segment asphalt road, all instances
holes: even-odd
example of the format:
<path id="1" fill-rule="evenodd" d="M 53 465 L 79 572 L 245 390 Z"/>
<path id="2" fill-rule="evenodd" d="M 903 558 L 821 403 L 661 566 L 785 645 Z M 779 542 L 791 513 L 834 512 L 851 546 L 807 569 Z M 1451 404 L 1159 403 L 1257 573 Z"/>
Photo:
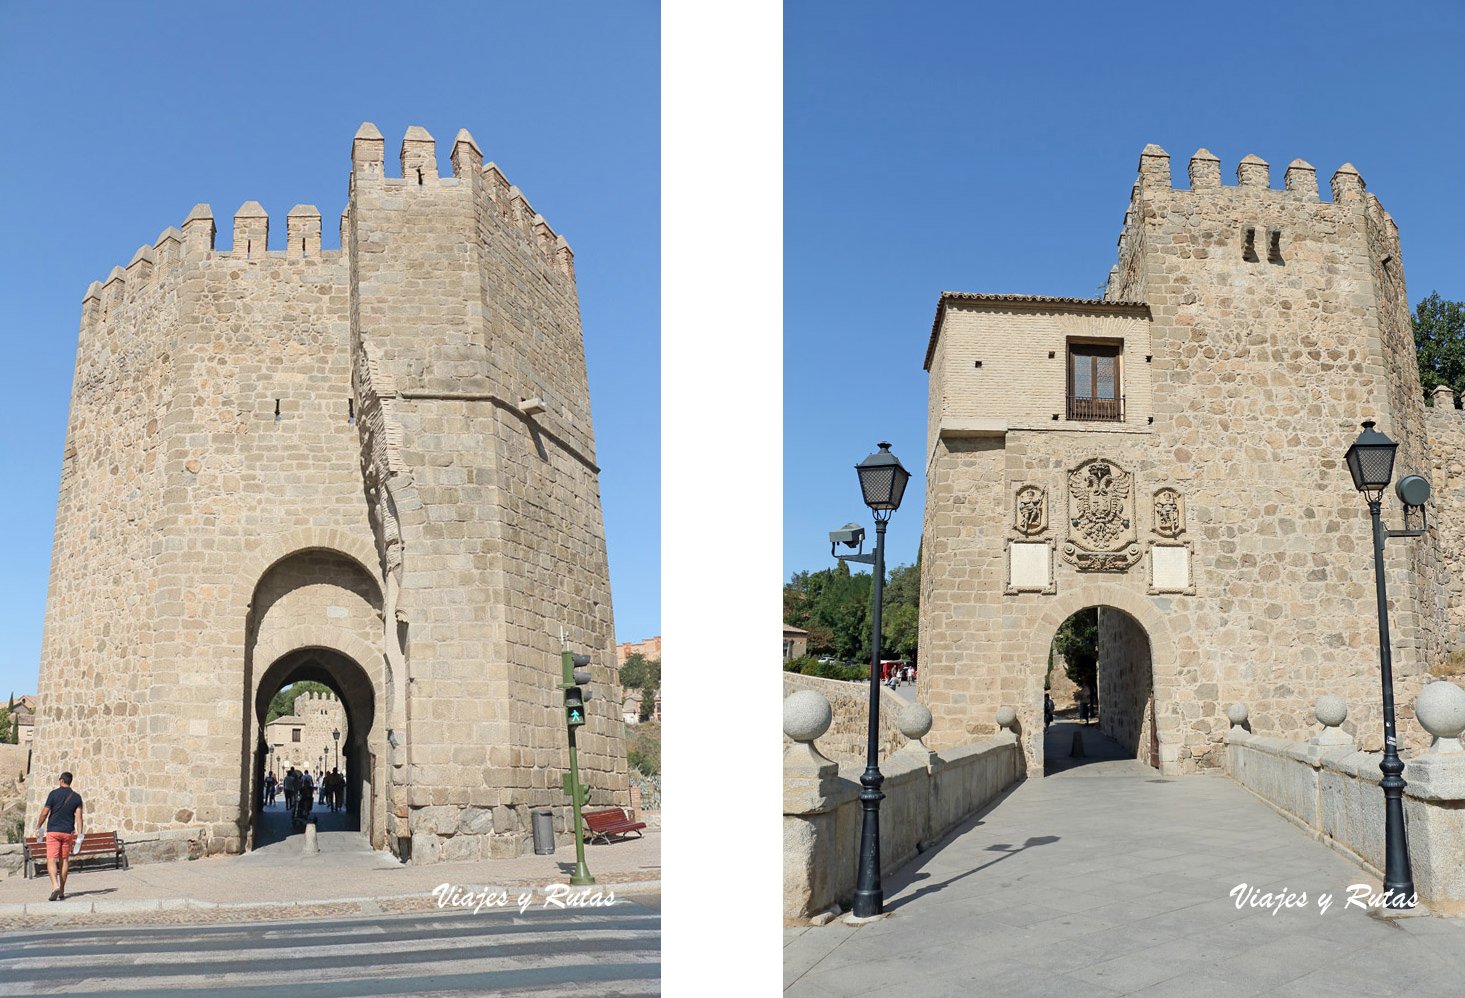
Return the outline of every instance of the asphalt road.
<path id="1" fill-rule="evenodd" d="M 8 934 L 0 943 L 0 995 L 65 994 L 74 998 L 126 994 L 229 998 L 281 994 L 321 996 L 559 994 L 636 996 L 660 994 L 660 897 L 623 901 L 611 907 L 577 909 L 490 907 L 474 911 L 224 925 L 183 925 L 52 930 Z"/>

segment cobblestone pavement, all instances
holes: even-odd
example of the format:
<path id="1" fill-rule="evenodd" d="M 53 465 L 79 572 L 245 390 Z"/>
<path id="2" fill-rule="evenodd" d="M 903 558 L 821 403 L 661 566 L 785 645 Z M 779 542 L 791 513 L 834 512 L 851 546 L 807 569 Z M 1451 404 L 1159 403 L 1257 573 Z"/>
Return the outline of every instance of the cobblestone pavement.
<path id="1" fill-rule="evenodd" d="M 133 866 L 127 870 L 90 870 L 73 873 L 68 882 L 68 900 L 48 903 L 49 879 L 12 876 L 0 882 L 0 930 L 83 921 L 88 923 L 158 924 L 173 921 L 203 922 L 426 910 L 437 907 L 433 889 L 443 883 L 472 888 L 528 889 L 567 883 L 575 858 L 573 845 L 560 844 L 552 856 L 527 855 L 514 859 L 404 867 L 389 854 L 372 851 L 358 832 L 321 832 L 319 854 L 303 855 L 300 833 L 246 855 Z M 586 847 L 586 862 L 598 885 L 625 895 L 628 885 L 642 892 L 660 892 L 660 832 L 648 829 L 644 838 Z"/>
<path id="2" fill-rule="evenodd" d="M 969 820 L 940 845 L 884 880 L 887 918 L 855 928 L 838 920 L 826 926 L 789 928 L 784 935 L 785 994 L 799 998 L 866 995 L 1181 996 L 1455 996 L 1465 992 L 1465 920 L 1423 916 L 1385 918 L 1347 903 L 1350 884 L 1380 885 L 1360 867 L 1308 836 L 1224 775 L 1163 778 L 1154 770 L 1121 758 L 1092 725 L 1083 734 L 1089 765 L 1068 759 L 1074 725 L 1055 724 L 1047 735 L 1047 754 L 1069 768 L 1043 779 L 1026 781 L 986 813 Z M 1230 893 L 1241 883 L 1267 892 L 1307 893 L 1302 908 L 1238 907 Z M 1332 893 L 1332 907 L 1320 913 L 1319 894 Z"/>
<path id="3" fill-rule="evenodd" d="M 537 994 L 647 995 L 660 993 L 658 897 L 645 904 L 626 902 L 595 909 L 491 908 L 485 911 L 298 920 L 261 924 L 110 928 L 9 933 L 0 943 L 0 991 L 17 995 L 62 993 L 77 997 L 127 994 L 226 998 L 287 993 L 321 996 Z"/>

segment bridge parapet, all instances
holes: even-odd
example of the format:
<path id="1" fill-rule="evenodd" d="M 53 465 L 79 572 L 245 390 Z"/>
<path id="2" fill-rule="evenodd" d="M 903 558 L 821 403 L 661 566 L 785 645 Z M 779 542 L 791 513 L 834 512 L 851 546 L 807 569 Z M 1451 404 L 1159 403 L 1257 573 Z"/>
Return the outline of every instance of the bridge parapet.
<path id="1" fill-rule="evenodd" d="M 1232 725 L 1226 737 L 1226 771 L 1229 776 L 1313 836 L 1382 879 L 1384 862 L 1384 796 L 1379 784 L 1381 754 L 1361 751 L 1354 740 L 1339 729 L 1348 711 L 1341 697 L 1320 697 L 1314 713 L 1323 729 L 1307 741 L 1259 736 L 1245 729 L 1247 709 L 1236 703 L 1227 712 Z M 1440 912 L 1465 912 L 1465 752 L 1458 741 L 1465 726 L 1465 690 L 1443 680 L 1426 686 L 1415 701 L 1415 717 L 1432 738 L 1432 747 L 1406 760 L 1404 801 L 1412 868 L 1419 899 Z"/>
<path id="2" fill-rule="evenodd" d="M 828 699 L 820 691 L 803 689 L 785 699 L 784 733 L 792 742 L 784 754 L 784 914 L 788 919 L 806 919 L 849 904 L 855 891 L 861 820 L 859 779 L 864 762 L 837 762 L 826 757 L 814 743 L 828 732 L 834 716 Z M 931 728 L 931 714 L 923 704 L 910 703 L 897 708 L 895 722 L 907 742 L 880 762 L 884 777 L 881 828 L 882 875 L 887 875 L 933 845 L 952 828 L 992 802 L 1023 777 L 1024 768 L 1013 709 L 998 711 L 999 733 L 991 739 L 935 753 L 920 741 Z"/>

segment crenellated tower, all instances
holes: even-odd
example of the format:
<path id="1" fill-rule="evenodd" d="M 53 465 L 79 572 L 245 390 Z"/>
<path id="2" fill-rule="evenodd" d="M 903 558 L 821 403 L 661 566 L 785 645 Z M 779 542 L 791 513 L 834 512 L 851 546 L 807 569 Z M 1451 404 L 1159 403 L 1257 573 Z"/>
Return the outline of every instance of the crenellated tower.
<path id="1" fill-rule="evenodd" d="M 349 800 L 371 842 L 416 862 L 519 854 L 529 841 L 529 808 L 562 808 L 563 730 L 557 680 L 559 641 L 590 651 L 605 697 L 591 702 L 580 761 L 599 800 L 624 804 L 628 786 L 618 718 L 609 583 L 578 302 L 569 246 L 483 156 L 465 129 L 453 143 L 451 175 L 439 174 L 434 138 L 414 125 L 401 142 L 401 176 L 387 176 L 382 135 L 368 122 L 355 135 L 340 250 L 322 249 L 322 213 L 313 205 L 294 205 L 273 249 L 269 214 L 254 200 L 235 211 L 229 249 L 219 248 L 213 209 L 203 203 L 85 293 L 46 618 L 34 767 L 75 772 L 94 825 L 147 836 L 157 858 L 247 849 L 264 768 L 264 716 L 275 690 L 304 678 L 325 682 L 339 694 L 349 725 L 340 753 L 351 781 Z"/>
<path id="2" fill-rule="evenodd" d="M 1313 165 L 1295 158 L 1275 189 L 1268 162 L 1248 154 L 1224 183 L 1220 159 L 1203 148 L 1190 158 L 1185 186 L 1176 186 L 1166 150 L 1150 144 L 1141 153 L 1103 300 L 943 293 L 926 355 L 931 397 L 921 645 L 937 743 L 956 742 L 1003 704 L 1017 706 L 1030 756 L 1041 758 L 1041 666 L 1054 630 L 1077 609 L 1100 607 L 1100 658 L 1101 724 L 1139 757 L 1176 772 L 1217 765 L 1227 703 L 1245 702 L 1257 732 L 1293 735 L 1323 692 L 1346 696 L 1350 727 L 1365 747 L 1379 743 L 1377 636 L 1368 509 L 1353 490 L 1342 458 L 1364 419 L 1373 419 L 1399 443 L 1398 473 L 1426 473 L 1436 486 L 1429 537 L 1388 546 L 1397 701 L 1404 706 L 1465 637 L 1464 482 L 1457 473 L 1465 423 L 1447 395 L 1427 406 L 1420 387 L 1397 226 L 1351 164 L 1335 170 L 1324 201 Z M 1398 502 L 1388 495 L 1387 516 L 1399 520 Z"/>

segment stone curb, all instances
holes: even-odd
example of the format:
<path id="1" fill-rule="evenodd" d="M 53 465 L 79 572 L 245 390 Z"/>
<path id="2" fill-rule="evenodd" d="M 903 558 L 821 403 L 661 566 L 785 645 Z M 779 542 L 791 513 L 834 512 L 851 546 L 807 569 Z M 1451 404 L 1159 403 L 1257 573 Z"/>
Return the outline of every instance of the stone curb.
<path id="1" fill-rule="evenodd" d="M 430 899 L 431 891 L 417 893 L 278 901 L 214 902 L 195 899 L 168 899 L 37 902 L 0 904 L 0 917 L 83 914 L 130 914 L 160 911 L 181 911 L 276 910 L 334 905 L 378 905 L 382 903 Z M 662 881 L 658 880 L 596 883 L 588 889 L 615 893 L 619 896 L 631 893 L 660 892 Z M 490 890 L 512 891 L 545 886 L 543 882 L 518 882 L 494 885 Z M 477 890 L 488 885 L 461 884 L 456 886 Z"/>

